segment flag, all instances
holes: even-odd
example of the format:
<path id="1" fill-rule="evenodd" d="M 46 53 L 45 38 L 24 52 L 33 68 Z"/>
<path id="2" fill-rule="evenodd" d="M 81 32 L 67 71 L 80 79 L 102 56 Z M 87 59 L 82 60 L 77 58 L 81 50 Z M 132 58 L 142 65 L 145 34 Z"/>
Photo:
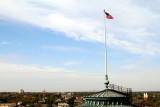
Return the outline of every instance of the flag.
<path id="1" fill-rule="evenodd" d="M 106 18 L 110 19 L 114 19 L 109 13 L 105 12 L 106 16 Z"/>

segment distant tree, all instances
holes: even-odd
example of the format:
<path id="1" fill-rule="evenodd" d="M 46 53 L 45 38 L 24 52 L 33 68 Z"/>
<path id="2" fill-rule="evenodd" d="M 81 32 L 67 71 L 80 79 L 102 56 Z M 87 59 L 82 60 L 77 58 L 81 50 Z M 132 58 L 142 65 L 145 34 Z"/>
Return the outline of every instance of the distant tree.
<path id="1" fill-rule="evenodd" d="M 35 96 L 35 102 L 38 102 L 40 100 L 38 96 Z"/>
<path id="2" fill-rule="evenodd" d="M 65 99 L 62 97 L 60 97 L 61 103 L 65 103 Z"/>
<path id="3" fill-rule="evenodd" d="M 61 93 L 60 93 L 56 95 L 55 94 L 56 99 L 59 99 L 61 97 Z"/>
<path id="4" fill-rule="evenodd" d="M 75 97 L 72 97 L 68 99 L 67 102 L 68 103 L 70 107 L 74 107 L 74 103 Z"/>
<path id="5" fill-rule="evenodd" d="M 156 106 L 159 107 L 160 105 L 160 100 L 156 102 Z"/>
<path id="6" fill-rule="evenodd" d="M 49 99 L 47 99 L 47 107 L 52 107 L 52 104 L 54 104 L 54 96 L 53 95 L 49 95 Z"/>
<path id="7" fill-rule="evenodd" d="M 140 100 L 144 99 L 143 98 L 143 96 L 139 95 L 136 97 Z"/>

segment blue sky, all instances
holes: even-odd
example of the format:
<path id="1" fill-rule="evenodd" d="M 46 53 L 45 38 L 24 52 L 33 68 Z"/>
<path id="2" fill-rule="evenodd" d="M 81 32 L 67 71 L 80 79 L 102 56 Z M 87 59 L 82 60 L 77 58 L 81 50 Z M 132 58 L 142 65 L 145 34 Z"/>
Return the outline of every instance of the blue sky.
<path id="1" fill-rule="evenodd" d="M 135 91 L 158 91 L 160 87 L 156 84 L 160 84 L 160 66 L 159 68 L 160 60 L 160 39 L 159 35 L 160 33 L 159 29 L 160 13 L 159 0 L 152 1 L 138 0 L 90 0 L 83 0 L 79 1 L 71 0 L 66 1 L 62 0 L 13 0 L 5 0 L 0 2 L 0 81 L 1 86 L 0 91 L 17 91 L 22 88 L 26 91 L 40 91 L 44 89 L 47 91 L 84 91 L 103 90 L 104 88 L 105 63 L 104 56 L 104 17 L 103 8 L 114 17 L 114 20 L 106 20 L 107 32 L 108 60 L 108 72 L 110 83 L 120 85 L 131 88 Z"/>

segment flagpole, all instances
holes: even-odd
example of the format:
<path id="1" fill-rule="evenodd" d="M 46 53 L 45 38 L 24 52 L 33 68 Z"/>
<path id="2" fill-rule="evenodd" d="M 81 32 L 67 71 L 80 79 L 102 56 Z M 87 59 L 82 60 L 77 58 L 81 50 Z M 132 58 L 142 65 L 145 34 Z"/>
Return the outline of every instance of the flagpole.
<path id="1" fill-rule="evenodd" d="M 106 33 L 106 19 L 105 8 L 104 11 L 104 29 L 105 43 L 105 82 L 104 83 L 107 91 L 109 88 L 108 89 L 109 82 L 107 72 L 107 49 L 106 38 L 107 40 Z"/>
<path id="2" fill-rule="evenodd" d="M 107 51 L 106 38 L 107 40 L 106 35 L 106 21 L 105 8 L 104 11 L 104 30 L 105 42 L 105 75 L 107 75 Z"/>

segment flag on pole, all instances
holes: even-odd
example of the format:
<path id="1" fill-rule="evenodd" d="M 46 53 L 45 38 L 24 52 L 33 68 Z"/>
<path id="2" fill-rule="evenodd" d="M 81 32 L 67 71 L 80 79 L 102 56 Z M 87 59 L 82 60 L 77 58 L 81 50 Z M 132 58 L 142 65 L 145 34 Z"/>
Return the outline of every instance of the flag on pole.
<path id="1" fill-rule="evenodd" d="M 110 14 L 104 11 L 106 15 L 106 18 L 110 19 L 114 19 Z"/>

